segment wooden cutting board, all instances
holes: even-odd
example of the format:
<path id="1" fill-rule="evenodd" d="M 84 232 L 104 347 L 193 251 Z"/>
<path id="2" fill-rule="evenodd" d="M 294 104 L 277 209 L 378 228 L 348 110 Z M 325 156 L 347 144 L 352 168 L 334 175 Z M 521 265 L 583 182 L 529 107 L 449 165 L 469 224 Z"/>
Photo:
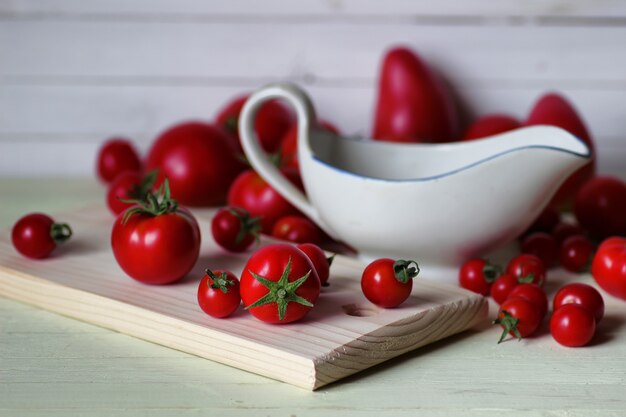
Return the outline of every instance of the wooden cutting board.
<path id="1" fill-rule="evenodd" d="M 196 302 L 197 287 L 205 268 L 230 270 L 239 275 L 249 254 L 235 255 L 227 253 L 217 247 L 210 234 L 211 209 L 195 212 L 201 227 L 203 241 L 199 261 L 193 271 L 181 282 L 165 286 L 150 286 L 139 283 L 126 276 L 114 260 L 109 243 L 113 218 L 104 207 L 98 206 L 57 214 L 55 220 L 70 223 L 74 231 L 74 237 L 46 260 L 29 260 L 16 253 L 10 242 L 10 233 L 5 231 L 0 238 L 0 295 L 107 328 L 308 389 L 313 390 L 414 349 L 464 330 L 487 318 L 488 305 L 483 297 L 453 286 L 432 282 L 423 277 L 416 279 L 411 297 L 397 309 L 380 309 L 368 302 L 361 293 L 359 280 L 364 266 L 360 261 L 337 255 L 331 269 L 330 286 L 324 287 L 316 306 L 303 321 L 286 325 L 271 325 L 260 322 L 241 308 L 228 319 L 214 319 L 202 312 Z"/>

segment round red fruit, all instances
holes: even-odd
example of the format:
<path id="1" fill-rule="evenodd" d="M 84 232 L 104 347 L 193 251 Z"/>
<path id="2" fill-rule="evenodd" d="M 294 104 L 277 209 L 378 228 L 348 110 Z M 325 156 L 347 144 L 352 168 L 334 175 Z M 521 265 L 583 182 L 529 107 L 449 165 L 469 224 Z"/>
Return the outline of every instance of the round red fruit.
<path id="1" fill-rule="evenodd" d="M 153 172 L 144 177 L 140 172 L 127 171 L 117 176 L 110 185 L 107 194 L 107 204 L 112 213 L 117 215 L 136 204 L 133 200 L 144 200 L 148 192 L 151 192 L 156 178 L 156 172 Z"/>
<path id="2" fill-rule="evenodd" d="M 589 268 L 593 257 L 593 245 L 591 241 L 582 235 L 573 235 L 564 240 L 559 249 L 559 262 L 563 268 L 571 272 L 583 272 Z"/>
<path id="3" fill-rule="evenodd" d="M 532 282 L 542 287 L 544 286 L 546 277 L 546 270 L 543 261 L 535 255 L 529 254 L 522 254 L 512 258 L 507 267 L 506 272 L 518 278 L 527 278 L 532 276 Z"/>
<path id="4" fill-rule="evenodd" d="M 57 246 L 66 241 L 71 237 L 72 233 L 70 226 L 64 223 L 55 223 L 53 219 L 46 214 L 38 213 L 31 213 L 20 218 L 13 227 L 12 232 L 12 242 L 17 251 L 24 256 L 35 259 L 40 259 L 48 257 Z"/>
<path id="5" fill-rule="evenodd" d="M 271 235 L 277 238 L 296 243 L 304 243 L 308 242 L 316 244 L 320 244 L 324 238 L 324 234 L 319 228 L 319 227 L 306 217 L 293 215 L 280 218 L 274 225 Z"/>
<path id="6" fill-rule="evenodd" d="M 520 284 L 520 279 L 512 274 L 503 274 L 495 280 L 490 289 L 490 294 L 496 303 L 501 304 L 506 300 L 513 289 Z"/>
<path id="7" fill-rule="evenodd" d="M 239 279 L 230 271 L 217 270 L 213 271 L 207 269 L 206 274 L 202 279 L 198 287 L 197 296 L 198 304 L 205 313 L 213 317 L 220 318 L 224 318 L 229 316 L 235 312 L 241 303 Z"/>
<path id="8" fill-rule="evenodd" d="M 498 314 L 498 318 L 494 321 L 494 324 L 500 324 L 504 330 L 498 343 L 502 342 L 505 338 L 507 334 L 511 334 L 519 339 L 524 338 L 534 333 L 537 329 L 542 319 L 539 309 L 530 301 L 524 298 L 508 298 L 501 306 Z"/>
<path id="9" fill-rule="evenodd" d="M 501 272 L 501 270 L 498 266 L 494 265 L 483 259 L 471 259 L 463 264 L 459 272 L 459 284 L 461 287 L 485 296 L 489 295 L 492 284 L 497 278 Z"/>
<path id="10" fill-rule="evenodd" d="M 509 294 L 508 298 L 522 298 L 527 300 L 536 306 L 542 319 L 547 314 L 549 302 L 547 295 L 543 289 L 535 284 L 527 283 L 516 285 Z"/>
<path id="11" fill-rule="evenodd" d="M 120 174 L 125 171 L 140 172 L 143 168 L 137 152 L 129 140 L 120 138 L 115 138 L 107 141 L 100 147 L 97 157 L 97 172 L 99 177 L 103 182 L 108 183 L 112 181 Z"/>
<path id="12" fill-rule="evenodd" d="M 581 187 L 576 196 L 574 204 L 574 213 L 579 223 L 584 229 L 588 230 L 591 235 L 601 239 L 614 235 L 626 235 L 626 183 L 617 178 L 604 176 L 599 176 L 588 181 Z"/>
<path id="13" fill-rule="evenodd" d="M 403 303 L 410 295 L 412 289 L 413 279 L 419 274 L 419 265 L 414 261 L 408 260 L 395 260 L 388 258 L 381 258 L 370 263 L 363 272 L 361 280 L 361 286 L 363 293 L 368 300 L 379 307 L 388 308 L 396 307 Z"/>
<path id="14" fill-rule="evenodd" d="M 596 322 L 599 322 L 602 318 L 604 314 L 604 302 L 602 296 L 596 289 L 589 285 L 582 283 L 573 283 L 563 286 L 556 294 L 553 301 L 553 311 L 556 311 L 563 306 L 569 304 L 577 304 L 589 310 L 594 316 Z"/>
<path id="15" fill-rule="evenodd" d="M 603 290 L 616 297 L 626 300 L 626 238 L 618 237 L 612 237 L 602 242 L 597 251 L 592 262 L 591 272 L 593 277 Z"/>
<path id="16" fill-rule="evenodd" d="M 550 330 L 553 337 L 559 344 L 569 347 L 579 347 L 588 344 L 594 336 L 596 328 L 596 322 L 592 313 L 581 305 L 575 304 L 566 304 L 553 312 L 550 322 Z"/>
<path id="17" fill-rule="evenodd" d="M 328 285 L 328 281 L 330 273 L 330 267 L 335 256 L 327 257 L 323 250 L 315 244 L 309 243 L 297 244 L 297 248 L 304 252 L 309 258 L 311 260 L 320 280 L 322 286 Z"/>
<path id="18" fill-rule="evenodd" d="M 545 232 L 534 232 L 525 237 L 521 245 L 521 252 L 534 255 L 541 259 L 544 265 L 549 267 L 554 264 L 558 256 L 558 246 L 556 241 L 553 236 Z"/>
<path id="19" fill-rule="evenodd" d="M 249 248 L 258 238 L 260 231 L 260 218 L 254 218 L 244 209 L 237 207 L 225 207 L 218 210 L 212 220 L 211 225 L 212 234 L 215 241 L 223 248 L 231 252 L 242 252 Z"/>

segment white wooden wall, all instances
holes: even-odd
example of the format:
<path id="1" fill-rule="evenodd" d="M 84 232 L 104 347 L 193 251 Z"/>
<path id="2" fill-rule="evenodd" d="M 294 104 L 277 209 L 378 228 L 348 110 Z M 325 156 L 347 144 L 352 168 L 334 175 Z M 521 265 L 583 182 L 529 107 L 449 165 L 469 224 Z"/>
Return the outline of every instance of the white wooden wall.
<path id="1" fill-rule="evenodd" d="M 566 94 L 578 107 L 598 143 L 600 172 L 626 172 L 626 1 L 622 0 L 384 0 L 310 0 L 290 1 L 268 0 L 102 0 L 0 0 L 0 175 L 88 175 L 92 173 L 94 155 L 100 141 L 114 134 L 129 136 L 145 151 L 155 134 L 174 122 L 192 118 L 209 119 L 232 96 L 276 80 L 292 80 L 304 86 L 312 95 L 319 113 L 348 133 L 366 134 L 370 131 L 378 64 L 385 48 L 400 43 L 413 47 L 444 75 L 468 114 L 505 111 L 523 118 L 536 98 L 545 91 L 557 90 Z"/>

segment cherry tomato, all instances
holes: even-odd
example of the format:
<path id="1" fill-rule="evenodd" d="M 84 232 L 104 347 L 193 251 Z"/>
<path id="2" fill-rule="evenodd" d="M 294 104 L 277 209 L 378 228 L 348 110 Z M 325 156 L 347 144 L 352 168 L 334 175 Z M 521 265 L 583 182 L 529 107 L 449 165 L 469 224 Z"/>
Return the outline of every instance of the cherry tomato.
<path id="1" fill-rule="evenodd" d="M 297 243 L 308 243 L 320 244 L 324 239 L 324 234 L 318 226 L 306 217 L 293 215 L 280 218 L 274 225 L 272 232 L 272 236 L 281 239 Z"/>
<path id="2" fill-rule="evenodd" d="M 583 272 L 589 268 L 593 257 L 593 245 L 591 241 L 582 235 L 573 235 L 564 240 L 559 249 L 559 262 L 563 268 L 571 272 Z"/>
<path id="3" fill-rule="evenodd" d="M 602 239 L 614 235 L 626 235 L 626 183 L 614 177 L 598 176 L 588 181 L 581 187 L 576 196 L 574 204 L 574 213 L 579 223 L 584 229 L 588 230 L 591 235 Z"/>
<path id="4" fill-rule="evenodd" d="M 156 177 L 156 172 L 154 171 L 144 177 L 140 172 L 127 171 L 122 173 L 116 177 L 110 185 L 107 194 L 107 204 L 110 210 L 116 215 L 122 212 L 136 204 L 134 201 L 130 203 L 130 200 L 143 200 L 148 192 L 152 191 Z M 128 202 L 122 201 L 127 200 Z"/>
<path id="5" fill-rule="evenodd" d="M 410 295 L 412 289 L 413 279 L 419 274 L 419 266 L 415 261 L 399 260 L 395 260 L 388 258 L 381 258 L 370 263 L 363 272 L 361 279 L 361 287 L 364 295 L 372 303 L 384 308 L 391 308 L 396 307 L 403 303 Z"/>
<path id="6" fill-rule="evenodd" d="M 514 287 L 509 294 L 507 298 L 522 298 L 527 300 L 537 307 L 539 313 L 542 319 L 547 314 L 549 302 L 545 291 L 540 287 L 535 284 L 529 283 L 523 283 Z"/>
<path id="7" fill-rule="evenodd" d="M 591 272 L 593 277 L 603 290 L 616 297 L 626 300 L 626 238 L 616 237 L 612 237 L 602 242 L 597 251 L 592 262 Z"/>
<path id="8" fill-rule="evenodd" d="M 35 259 L 40 259 L 48 257 L 55 248 L 60 244 L 68 240 L 72 235 L 72 231 L 69 225 L 62 223 L 55 223 L 53 219 L 46 214 L 38 213 L 32 213 L 24 216 L 17 221 L 13 227 L 12 232 L 12 243 L 18 252 L 27 257 Z"/>
<path id="9" fill-rule="evenodd" d="M 286 132 L 281 141 L 280 151 L 281 155 L 281 166 L 299 168 L 299 164 L 297 152 L 298 136 L 298 126 L 295 122 L 287 132 Z M 333 125 L 325 121 L 319 121 L 320 127 L 321 127 L 331 133 L 338 135 L 339 133 L 338 129 Z"/>
<path id="10" fill-rule="evenodd" d="M 321 285 L 325 286 L 328 285 L 328 281 L 330 273 L 330 267 L 335 256 L 327 257 L 323 250 L 315 244 L 309 243 L 303 243 L 296 246 L 296 247 L 305 253 L 311 261 L 319 277 Z"/>
<path id="11" fill-rule="evenodd" d="M 498 304 L 502 304 L 506 300 L 513 289 L 520 284 L 520 278 L 510 274 L 503 274 L 495 280 L 490 289 L 490 295 Z"/>
<path id="12" fill-rule="evenodd" d="M 521 253 L 536 255 L 542 261 L 544 265 L 549 267 L 554 264 L 558 256 L 558 251 L 559 249 L 556 241 L 553 236 L 545 232 L 533 232 L 524 238 L 521 245 Z"/>
<path id="13" fill-rule="evenodd" d="M 220 318 L 228 317 L 237 310 L 241 302 L 240 291 L 240 285 L 236 276 L 230 271 L 217 270 L 213 271 L 207 269 L 206 274 L 202 279 L 198 287 L 197 296 L 198 304 L 205 313 L 213 317 Z"/>
<path id="14" fill-rule="evenodd" d="M 492 284 L 501 272 L 501 268 L 495 265 L 491 264 L 487 261 L 483 259 L 471 259 L 463 264 L 459 272 L 459 284 L 461 287 L 485 296 L 489 295 Z"/>
<path id="15" fill-rule="evenodd" d="M 240 207 L 248 211 L 252 217 L 261 217 L 261 229 L 263 233 L 270 234 L 276 221 L 282 217 L 299 214 L 298 210 L 286 200 L 276 191 L 261 177 L 254 170 L 246 170 L 237 177 L 230 188 L 228 195 L 228 205 L 233 206 Z M 296 170 L 283 168 L 281 171 L 291 182 L 300 187 L 301 185 L 299 175 Z"/>
<path id="16" fill-rule="evenodd" d="M 160 201 L 150 192 L 142 206 L 133 207 L 118 216 L 113 227 L 111 239 L 113 253 L 118 264 L 130 277 L 147 284 L 166 284 L 180 280 L 190 271 L 198 259 L 200 246 L 200 233 L 197 221 L 188 211 L 179 208 L 176 202 L 170 198 L 167 180 L 161 188 Z"/>
<path id="17" fill-rule="evenodd" d="M 565 222 L 559 222 L 552 230 L 551 234 L 555 239 L 560 246 L 564 241 L 566 239 L 571 236 L 578 235 L 585 236 L 585 232 L 580 226 L 573 224 Z"/>
<path id="18" fill-rule="evenodd" d="M 604 314 L 604 302 L 600 293 L 592 286 L 582 283 L 574 283 L 563 286 L 556 294 L 553 301 L 553 311 L 556 311 L 563 306 L 567 304 L 577 304 L 589 310 L 594 316 L 596 322 L 599 322 L 602 318 Z"/>
<path id="19" fill-rule="evenodd" d="M 302 319 L 313 307 L 320 293 L 320 281 L 314 266 L 308 256 L 297 247 L 287 244 L 273 244 L 261 248 L 250 257 L 243 270 L 241 278 L 241 297 L 246 310 L 261 321 L 274 324 L 281 324 L 288 323 Z"/>
<path id="20" fill-rule="evenodd" d="M 237 156 L 237 151 L 231 139 L 220 129 L 212 125 L 199 122 L 188 122 L 179 124 L 169 129 L 160 135 L 154 143 L 148 154 L 146 165 L 148 170 L 157 169 L 159 174 L 157 181 L 157 186 L 167 177 L 170 183 L 172 196 L 182 204 L 188 206 L 212 206 L 219 205 L 225 202 L 229 187 L 239 173 L 245 168 L 243 163 Z"/>
<path id="21" fill-rule="evenodd" d="M 260 230 L 260 218 L 254 218 L 244 209 L 237 207 L 225 207 L 218 210 L 212 220 L 211 225 L 212 234 L 215 241 L 223 248 L 231 252 L 242 252 L 249 248 L 258 237 Z"/>
<path id="22" fill-rule="evenodd" d="M 546 273 L 545 267 L 541 259 L 534 255 L 530 254 L 522 254 L 512 258 L 507 266 L 506 271 L 507 273 L 519 278 L 525 278 L 532 275 L 532 282 L 542 287 L 545 285 Z"/>
<path id="23" fill-rule="evenodd" d="M 501 306 L 498 314 L 498 318 L 494 321 L 494 324 L 500 324 L 504 330 L 498 343 L 502 342 L 508 333 L 520 339 L 528 336 L 534 333 L 537 329 L 542 319 L 539 309 L 530 301 L 524 298 L 508 298 Z"/>
<path id="24" fill-rule="evenodd" d="M 579 347 L 588 344 L 594 336 L 596 328 L 596 322 L 592 313 L 581 305 L 569 303 L 562 306 L 553 312 L 550 322 L 550 330 L 553 337 L 559 344 L 569 347 Z"/>
<path id="25" fill-rule="evenodd" d="M 99 177 L 103 182 L 108 183 L 112 181 L 120 174 L 125 171 L 140 172 L 143 168 L 137 152 L 129 140 L 121 138 L 115 138 L 107 141 L 102 145 L 98 153 L 97 160 L 97 172 Z"/>
<path id="26" fill-rule="evenodd" d="M 482 138 L 507 132 L 521 127 L 521 122 L 512 116 L 505 114 L 489 114 L 478 118 L 473 122 L 465 132 L 462 139 L 463 141 Z"/>

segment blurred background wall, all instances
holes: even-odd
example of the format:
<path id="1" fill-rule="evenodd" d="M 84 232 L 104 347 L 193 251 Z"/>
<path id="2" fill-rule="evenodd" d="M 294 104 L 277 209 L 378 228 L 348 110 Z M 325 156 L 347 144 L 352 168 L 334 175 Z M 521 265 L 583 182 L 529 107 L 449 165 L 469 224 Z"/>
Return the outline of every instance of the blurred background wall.
<path id="1" fill-rule="evenodd" d="M 337 0 L 231 0 L 227 1 L 183 0 L 88 1 L 80 0 L 0 0 L 0 175 L 24 176 L 49 175 L 92 175 L 94 154 L 100 142 L 113 135 L 128 136 L 144 151 L 156 134 L 171 124 L 186 119 L 212 119 L 220 107 L 233 96 L 277 80 L 289 80 L 304 86 L 312 95 L 319 114 L 348 134 L 368 135 L 371 129 L 378 67 L 385 48 L 398 44 L 409 45 L 432 65 L 451 86 L 467 119 L 489 112 L 508 112 L 523 119 L 539 95 L 550 90 L 561 91 L 577 106 L 597 142 L 600 172 L 626 172 L 626 0 L 467 0 L 463 1 Z"/>

